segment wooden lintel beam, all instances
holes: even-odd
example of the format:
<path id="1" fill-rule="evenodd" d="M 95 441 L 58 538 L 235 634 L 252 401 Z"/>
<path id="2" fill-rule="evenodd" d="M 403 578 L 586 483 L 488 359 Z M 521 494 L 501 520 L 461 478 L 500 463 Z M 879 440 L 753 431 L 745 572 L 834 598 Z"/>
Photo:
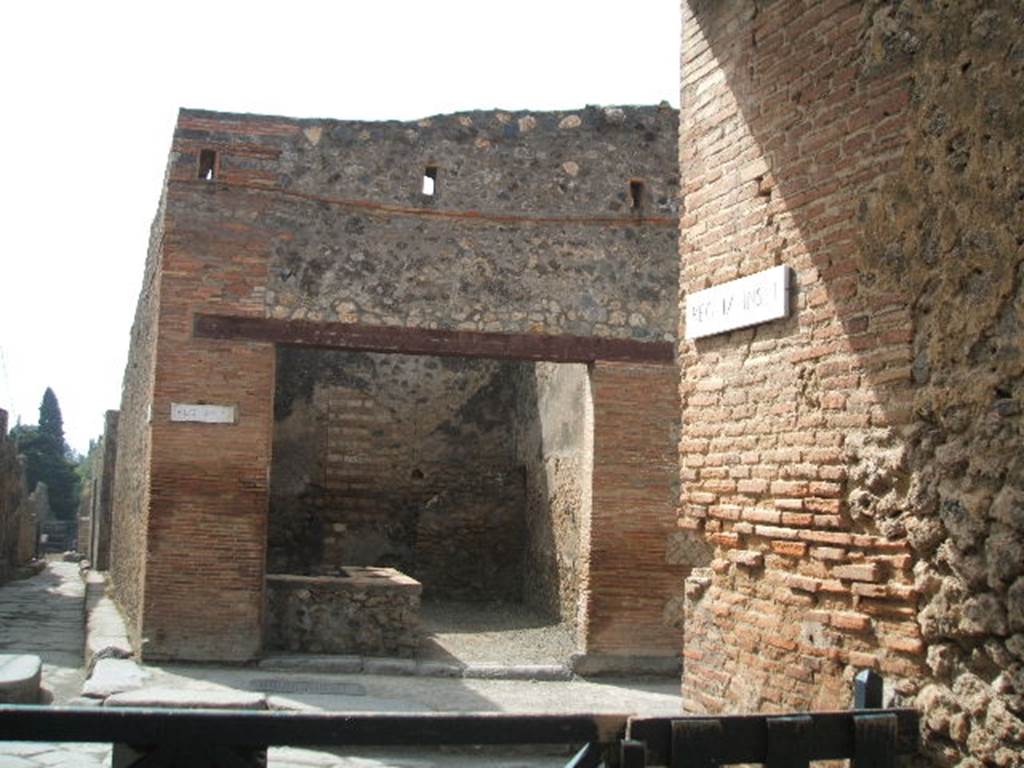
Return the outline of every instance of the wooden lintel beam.
<path id="1" fill-rule="evenodd" d="M 370 325 L 208 314 L 195 314 L 193 331 L 198 338 L 267 342 L 353 351 L 576 363 L 588 363 L 598 361 L 660 364 L 672 364 L 676 358 L 672 342 L 653 342 L 611 338 L 562 335 L 520 334 Z"/>

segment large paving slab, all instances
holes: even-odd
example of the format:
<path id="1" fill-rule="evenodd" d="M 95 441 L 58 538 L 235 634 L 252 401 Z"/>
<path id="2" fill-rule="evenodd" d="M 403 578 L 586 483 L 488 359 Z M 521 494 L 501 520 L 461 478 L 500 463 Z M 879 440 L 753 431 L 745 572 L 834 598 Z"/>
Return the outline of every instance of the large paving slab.
<path id="1" fill-rule="evenodd" d="M 133 660 L 117 658 L 105 658 L 97 660 L 90 675 L 83 688 L 82 692 L 85 697 L 103 698 L 143 687 L 148 677 L 148 673 Z"/>

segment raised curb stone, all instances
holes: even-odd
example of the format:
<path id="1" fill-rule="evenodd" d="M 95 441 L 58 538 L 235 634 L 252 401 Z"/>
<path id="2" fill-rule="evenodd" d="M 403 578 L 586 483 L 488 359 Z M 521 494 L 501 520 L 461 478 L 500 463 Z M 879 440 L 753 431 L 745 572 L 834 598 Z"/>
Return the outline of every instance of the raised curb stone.
<path id="1" fill-rule="evenodd" d="M 86 639 L 86 666 L 91 666 L 97 659 L 128 658 L 132 655 L 132 648 L 124 620 L 115 603 L 106 594 L 106 581 L 104 575 L 90 570 L 86 575 L 86 606 L 87 616 Z"/>
<path id="2" fill-rule="evenodd" d="M 472 679 L 558 681 L 570 680 L 573 676 L 572 672 L 567 666 L 558 664 L 529 664 L 511 665 L 496 663 L 468 663 L 463 671 L 462 677 Z"/>
<path id="3" fill-rule="evenodd" d="M 234 709 L 257 710 L 267 709 L 267 699 L 264 694 L 229 690 L 185 690 L 156 686 L 116 694 L 107 698 L 103 705 L 110 707 L 151 707 L 197 709 Z"/>
<path id="4" fill-rule="evenodd" d="M 415 674 L 424 677 L 440 677 L 457 678 L 462 677 L 464 669 L 464 664 L 438 661 L 419 661 L 416 666 Z"/>
<path id="5" fill-rule="evenodd" d="M 313 672 L 335 674 L 355 674 L 363 671 L 363 657 L 354 655 L 278 655 L 265 658 L 258 662 L 257 666 L 261 669 L 277 671 Z"/>
<path id="6" fill-rule="evenodd" d="M 25 704 L 36 704 L 40 702 L 41 688 L 42 659 L 38 656 L 29 654 L 5 654 L 0 656 L 0 703 Z"/>
<path id="7" fill-rule="evenodd" d="M 368 674 L 389 675 L 413 675 L 416 671 L 416 661 L 409 659 L 383 657 L 381 658 L 369 658 L 365 659 L 363 665 L 364 673 Z"/>

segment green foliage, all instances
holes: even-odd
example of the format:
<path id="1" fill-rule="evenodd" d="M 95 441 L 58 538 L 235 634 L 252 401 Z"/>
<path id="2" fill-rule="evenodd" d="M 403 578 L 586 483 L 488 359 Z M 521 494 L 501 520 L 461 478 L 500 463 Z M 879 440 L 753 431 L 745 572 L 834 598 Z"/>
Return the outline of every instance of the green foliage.
<path id="1" fill-rule="evenodd" d="M 33 491 L 38 482 L 44 482 L 47 486 L 51 509 L 56 520 L 75 520 L 79 496 L 79 480 L 74 464 L 70 459 L 70 451 L 64 439 L 63 420 L 57 399 L 51 388 L 47 388 L 41 401 L 38 427 L 18 425 L 11 433 L 17 441 L 19 452 L 26 457 L 26 476 L 29 492 Z"/>

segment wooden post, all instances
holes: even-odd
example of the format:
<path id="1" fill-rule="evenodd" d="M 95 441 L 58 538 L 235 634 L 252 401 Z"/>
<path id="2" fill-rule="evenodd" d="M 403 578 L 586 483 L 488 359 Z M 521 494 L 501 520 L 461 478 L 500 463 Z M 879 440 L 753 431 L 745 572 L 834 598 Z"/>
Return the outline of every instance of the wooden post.
<path id="1" fill-rule="evenodd" d="M 864 669 L 854 677 L 854 696 L 853 709 L 881 709 L 883 704 L 883 678 L 875 672 L 869 669 Z"/>
<path id="2" fill-rule="evenodd" d="M 893 714 L 859 714 L 854 716 L 854 754 L 851 763 L 854 768 L 894 768 L 896 760 L 897 732 L 897 717 Z"/>
<path id="3" fill-rule="evenodd" d="M 810 762 L 809 753 L 812 719 L 804 714 L 784 717 L 768 717 L 765 721 L 767 737 L 765 765 L 769 768 L 807 768 Z"/>
<path id="4" fill-rule="evenodd" d="M 672 721 L 671 768 L 717 768 L 721 765 L 723 744 L 722 743 L 723 730 L 721 721 L 717 719 L 687 719 Z"/>

